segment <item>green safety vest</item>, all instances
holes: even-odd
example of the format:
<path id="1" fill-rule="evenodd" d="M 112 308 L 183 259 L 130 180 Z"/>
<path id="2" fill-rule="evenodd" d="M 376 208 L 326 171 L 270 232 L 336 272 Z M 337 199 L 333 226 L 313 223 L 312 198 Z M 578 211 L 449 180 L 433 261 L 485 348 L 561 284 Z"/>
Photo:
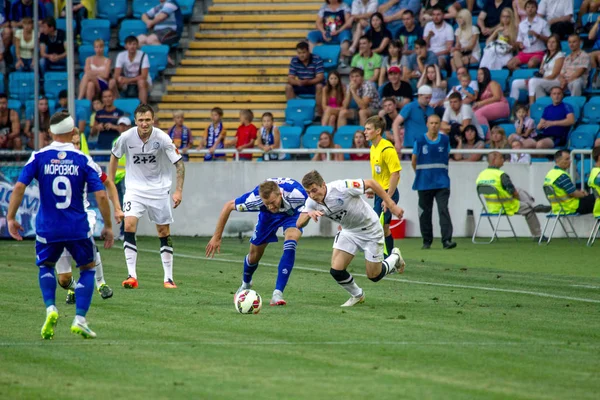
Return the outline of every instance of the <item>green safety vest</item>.
<path id="1" fill-rule="evenodd" d="M 555 168 L 550 170 L 546 176 L 544 182 L 544 186 L 552 186 L 555 192 L 555 196 L 549 196 L 549 200 L 551 203 L 553 213 L 557 215 L 560 211 L 560 202 L 566 214 L 576 213 L 579 206 L 579 198 L 570 197 L 568 193 L 561 188 L 555 185 L 555 181 L 564 174 L 565 174 L 571 179 L 570 175 L 562 169 Z"/>
<path id="2" fill-rule="evenodd" d="M 594 217 L 600 217 L 600 186 L 595 183 L 596 179 L 600 173 L 600 167 L 595 167 L 591 170 L 588 182 L 588 186 L 592 188 L 595 192 L 597 196 L 595 202 L 593 213 Z"/>
<path id="3" fill-rule="evenodd" d="M 480 173 L 476 181 L 476 185 L 487 185 L 495 187 L 498 192 L 498 196 L 492 195 L 484 195 L 489 213 L 500 213 L 503 204 L 507 215 L 513 215 L 517 213 L 520 207 L 520 201 L 502 187 L 501 177 L 505 172 L 496 168 L 487 168 Z"/>
<path id="4" fill-rule="evenodd" d="M 115 174 L 115 184 L 119 183 L 123 180 L 125 176 L 126 156 L 123 155 L 118 161 L 118 166 L 117 170 Z M 116 139 L 112 142 L 113 147 L 117 139 Z"/>

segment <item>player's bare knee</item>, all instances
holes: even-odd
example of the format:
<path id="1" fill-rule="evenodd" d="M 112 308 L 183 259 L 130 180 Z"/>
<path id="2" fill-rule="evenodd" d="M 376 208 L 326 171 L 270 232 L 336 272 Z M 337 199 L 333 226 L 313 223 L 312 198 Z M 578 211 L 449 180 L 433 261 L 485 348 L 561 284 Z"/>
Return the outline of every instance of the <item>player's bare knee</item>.
<path id="1" fill-rule="evenodd" d="M 93 269 L 95 266 L 95 261 L 92 261 L 91 263 L 84 265 L 78 267 L 80 271 L 89 270 Z"/>
<path id="2" fill-rule="evenodd" d="M 59 274 L 57 278 L 58 278 L 58 283 L 61 287 L 66 288 L 69 286 L 72 278 L 72 273 L 62 273 L 64 274 Z"/>
<path id="3" fill-rule="evenodd" d="M 165 237 L 170 235 L 170 226 L 168 225 L 157 225 L 157 232 L 159 237 Z"/>
<path id="4" fill-rule="evenodd" d="M 297 241 L 299 240 L 301 236 L 301 232 L 299 229 L 295 228 L 288 228 L 285 232 L 284 234 L 285 240 L 293 240 Z"/>

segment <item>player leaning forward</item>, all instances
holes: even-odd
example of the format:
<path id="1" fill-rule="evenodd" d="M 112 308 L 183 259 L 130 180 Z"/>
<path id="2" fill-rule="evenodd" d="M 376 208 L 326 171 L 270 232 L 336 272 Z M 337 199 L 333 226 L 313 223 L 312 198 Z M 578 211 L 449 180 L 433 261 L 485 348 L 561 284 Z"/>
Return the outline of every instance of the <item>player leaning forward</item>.
<path id="1" fill-rule="evenodd" d="M 375 283 L 385 276 L 396 272 L 400 273 L 404 272 L 405 263 L 398 248 L 394 248 L 384 261 L 384 231 L 378 215 L 362 197 L 366 190 L 371 189 L 381 198 L 386 208 L 397 217 L 402 218 L 403 210 L 390 197 L 383 187 L 373 180 L 338 180 L 326 184 L 321 175 L 316 171 L 311 171 L 303 177 L 302 184 L 309 197 L 297 222 L 297 227 L 302 228 L 307 225 L 311 218 L 317 223 L 319 217 L 324 216 L 341 225 L 342 229 L 336 234 L 333 246 L 332 263 L 330 272 L 333 277 L 352 297 L 341 306 L 346 308 L 363 302 L 365 298 L 363 290 L 355 283 L 351 274 L 346 270 L 353 259 L 357 250 L 362 250 L 365 256 L 367 277 Z"/>
<path id="2" fill-rule="evenodd" d="M 173 278 L 173 249 L 170 234 L 170 225 L 173 221 L 169 194 L 172 186 L 172 164 L 176 166 L 176 189 L 172 197 L 175 208 L 181 203 L 185 172 L 182 156 L 178 152 L 169 135 L 157 128 L 153 127 L 154 111 L 149 105 L 141 104 L 135 110 L 135 122 L 136 126 L 122 133 L 113 146 L 109 170 L 109 177 L 114 182 L 118 161 L 122 156 L 126 156 L 125 192 L 122 207 L 125 217 L 124 250 L 129 277 L 121 284 L 126 288 L 138 288 L 138 283 L 136 270 L 137 252 L 135 235 L 139 218 L 147 211 L 151 222 L 155 223 L 160 241 L 160 252 L 164 273 L 164 288 L 176 288 Z"/>

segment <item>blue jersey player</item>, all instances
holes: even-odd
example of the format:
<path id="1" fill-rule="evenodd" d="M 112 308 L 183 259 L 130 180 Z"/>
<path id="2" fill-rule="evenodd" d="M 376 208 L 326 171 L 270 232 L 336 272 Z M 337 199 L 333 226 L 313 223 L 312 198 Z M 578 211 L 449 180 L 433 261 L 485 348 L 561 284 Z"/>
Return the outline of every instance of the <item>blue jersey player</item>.
<path id="1" fill-rule="evenodd" d="M 302 232 L 296 226 L 296 222 L 300 214 L 299 210 L 303 207 L 307 198 L 307 194 L 301 184 L 293 179 L 285 178 L 274 178 L 263 182 L 252 191 L 226 203 L 222 210 L 213 236 L 206 247 L 206 256 L 212 258 L 215 252 L 220 252 L 221 240 L 226 223 L 232 211 L 247 212 L 259 212 L 258 219 L 253 236 L 250 240 L 250 247 L 248 255 L 244 258 L 244 268 L 242 284 L 238 291 L 252 288 L 252 277 L 265 250 L 269 243 L 278 241 L 276 234 L 279 228 L 283 229 L 285 239 L 283 247 L 283 253 L 279 264 L 276 285 L 270 304 L 274 306 L 287 304 L 283 298 L 283 293 L 294 265 L 296 246 Z"/>
<path id="2" fill-rule="evenodd" d="M 17 240 L 23 240 L 19 232 L 22 228 L 15 218 L 26 188 L 35 178 L 38 182 L 40 194 L 40 206 L 36 221 L 36 263 L 39 268 L 39 282 L 44 302 L 47 308 L 46 320 L 42 328 L 41 333 L 43 339 L 52 339 L 59 315 L 55 303 L 55 293 L 57 285 L 54 268 L 65 248 L 69 251 L 80 270 L 80 276 L 75 288 L 76 298 L 76 315 L 70 331 L 86 338 L 95 338 L 96 334 L 89 328 L 85 317 L 90 306 L 95 284 L 95 248 L 84 204 L 84 188 L 87 183 L 87 192 L 94 193 L 105 224 L 102 233 L 105 238 L 104 248 L 110 248 L 114 241 L 107 194 L 90 157 L 75 149 L 71 142 L 74 131 L 74 119 L 64 110 L 53 115 L 50 121 L 50 131 L 54 141 L 48 146 L 39 151 L 33 153 L 21 172 L 10 199 L 7 217 L 10 235 Z"/>

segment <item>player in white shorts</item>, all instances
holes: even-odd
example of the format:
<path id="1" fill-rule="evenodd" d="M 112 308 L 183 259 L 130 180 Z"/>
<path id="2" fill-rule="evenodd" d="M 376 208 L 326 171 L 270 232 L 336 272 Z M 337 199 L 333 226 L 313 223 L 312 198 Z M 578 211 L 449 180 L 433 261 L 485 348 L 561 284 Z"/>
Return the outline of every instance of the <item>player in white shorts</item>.
<path id="1" fill-rule="evenodd" d="M 384 232 L 379 218 L 373 209 L 361 196 L 369 189 L 373 190 L 377 195 L 381 197 L 386 207 L 395 215 L 402 219 L 404 211 L 398 206 L 394 202 L 383 188 L 375 180 L 337 180 L 326 184 L 321 175 L 316 171 L 311 171 L 303 177 L 302 184 L 309 197 L 297 222 L 297 228 L 305 227 L 312 218 L 316 223 L 319 217 L 324 216 L 341 225 L 341 230 L 336 234 L 333 246 L 332 263 L 330 271 L 332 276 L 352 297 L 341 306 L 346 308 L 365 301 L 364 291 L 355 283 L 351 274 L 346 270 L 358 250 L 362 250 L 365 256 L 367 277 L 373 282 L 377 282 L 387 275 L 398 272 L 403 274 L 405 263 L 398 248 L 394 248 L 388 257 L 384 260 Z"/>
<path id="2" fill-rule="evenodd" d="M 147 211 L 150 222 L 155 223 L 160 241 L 160 252 L 164 273 L 164 288 L 177 288 L 173 280 L 173 248 L 170 233 L 170 225 L 173 221 L 170 196 L 172 181 L 172 169 L 174 164 L 176 169 L 176 189 L 172 196 L 174 209 L 181 203 L 185 172 L 183 160 L 168 134 L 153 126 L 154 112 L 150 105 L 142 104 L 135 109 L 135 122 L 136 126 L 122 133 L 113 146 L 109 169 L 109 177 L 114 182 L 118 161 L 122 156 L 126 156 L 125 192 L 122 207 L 125 215 L 124 250 L 129 277 L 122 284 L 124 288 L 138 288 L 136 268 L 137 260 L 136 233 L 138 221 Z"/>
<path id="3" fill-rule="evenodd" d="M 72 264 L 73 258 L 66 248 L 55 265 L 56 272 L 58 275 L 58 281 L 60 286 L 67 290 L 66 304 L 75 304 L 75 282 L 72 276 Z M 115 186 L 102 171 L 99 165 L 93 162 L 92 166 L 97 173 L 101 181 L 107 189 L 108 196 L 113 204 L 115 220 L 119 223 L 123 218 L 123 213 L 119 204 L 118 193 Z M 113 291 L 106 283 L 104 277 L 102 261 L 97 245 L 94 242 L 95 250 L 95 280 L 97 289 L 103 299 L 107 299 L 113 296 Z M 84 194 L 84 206 L 87 213 L 90 230 L 93 235 L 96 223 L 96 215 L 95 211 L 89 209 L 90 204 L 87 198 L 87 185 Z M 81 139 L 79 131 L 76 127 L 72 140 L 75 149 L 81 150 Z"/>

